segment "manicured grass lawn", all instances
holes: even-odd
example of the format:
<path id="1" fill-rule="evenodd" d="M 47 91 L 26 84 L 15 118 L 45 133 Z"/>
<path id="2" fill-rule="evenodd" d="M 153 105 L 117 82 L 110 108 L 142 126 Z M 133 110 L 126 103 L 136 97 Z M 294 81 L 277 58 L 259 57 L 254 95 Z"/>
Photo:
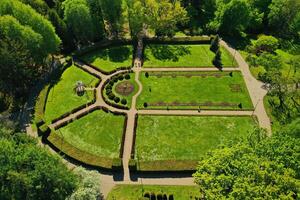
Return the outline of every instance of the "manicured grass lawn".
<path id="1" fill-rule="evenodd" d="M 145 78 L 145 73 L 141 74 L 140 79 L 143 85 L 143 90 L 137 101 L 137 105 L 139 109 L 143 109 L 145 101 L 148 105 L 147 109 L 151 108 L 160 109 L 166 109 L 168 104 L 170 109 L 198 109 L 200 104 L 201 109 L 224 109 L 239 110 L 238 104 L 242 103 L 242 109 L 253 109 L 252 103 L 250 98 L 241 73 L 239 72 L 233 72 L 231 77 L 228 72 L 155 72 L 155 74 L 162 74 L 161 78 L 156 76 L 151 72 L 149 72 L 149 77 Z M 230 105 L 226 105 L 222 103 L 230 103 Z M 208 75 L 205 77 L 201 77 L 201 75 Z M 237 91 L 233 89 L 236 89 L 235 87 L 239 87 Z M 159 104 L 161 102 L 165 103 L 163 105 Z M 215 75 L 219 75 L 221 77 L 216 77 Z M 212 102 L 214 104 L 209 104 L 208 102 Z M 190 77 L 187 75 L 193 75 Z"/>
<path id="2" fill-rule="evenodd" d="M 152 192 L 156 194 L 158 193 L 167 194 L 173 194 L 175 200 L 190 200 L 190 196 L 196 197 L 200 197 L 200 192 L 197 186 L 173 186 L 153 185 L 116 185 L 108 195 L 107 200 L 137 200 L 142 196 L 144 192 L 148 192 L 150 193 Z"/>
<path id="3" fill-rule="evenodd" d="M 124 120 L 125 120 L 124 116 L 116 116 L 110 113 L 107 113 L 101 110 L 97 110 L 77 120 L 58 130 L 57 132 L 62 135 L 65 141 L 69 143 L 75 147 L 81 150 L 98 156 L 102 156 L 111 158 L 115 158 L 119 156 L 120 146 L 123 130 Z"/>
<path id="4" fill-rule="evenodd" d="M 212 61 L 214 57 L 214 53 L 210 51 L 210 45 L 148 45 L 145 50 L 145 55 L 144 67 L 213 67 Z M 237 65 L 233 58 L 227 50 L 221 47 L 223 67 L 236 67 Z"/>
<path id="5" fill-rule="evenodd" d="M 216 116 L 166 116 L 144 115 L 140 115 L 138 118 L 138 122 L 136 138 L 135 157 L 136 159 L 138 157 L 141 162 L 145 161 L 166 160 L 198 160 L 205 155 L 208 151 L 213 149 L 223 142 L 229 139 L 245 137 L 255 128 L 255 121 L 252 117 Z"/>
<path id="6" fill-rule="evenodd" d="M 132 98 L 137 92 L 139 88 L 138 87 L 137 83 L 135 81 L 135 73 L 130 73 L 130 79 L 128 80 L 125 79 L 121 81 L 119 81 L 113 85 L 113 90 L 112 90 L 114 94 L 120 98 L 122 100 L 124 97 L 127 101 L 127 104 L 125 106 L 131 107 Z M 127 96 L 123 95 L 117 93 L 115 89 L 118 84 L 123 82 L 127 81 L 128 81 L 134 85 L 134 90 L 131 94 Z M 106 90 L 104 90 L 103 93 L 104 97 L 109 101 L 113 103 L 116 103 L 112 100 L 110 100 L 106 94 Z M 117 104 L 123 105 L 120 102 Z"/>
<path id="7" fill-rule="evenodd" d="M 90 53 L 83 56 L 82 59 L 104 71 L 109 72 L 121 67 L 128 67 L 132 65 L 133 48 L 129 45 L 126 45 L 122 46 L 114 47 L 103 49 L 101 49 Z"/>
<path id="8" fill-rule="evenodd" d="M 46 120 L 48 123 L 52 120 L 70 111 L 75 108 L 91 101 L 94 97 L 93 91 L 88 91 L 84 96 L 78 96 L 74 91 L 74 87 L 77 81 L 81 81 L 88 86 L 93 87 L 96 83 L 99 80 L 93 76 L 74 66 L 72 66 L 64 71 L 60 80 L 57 84 L 52 87 L 49 93 L 46 105 L 45 116 Z"/>

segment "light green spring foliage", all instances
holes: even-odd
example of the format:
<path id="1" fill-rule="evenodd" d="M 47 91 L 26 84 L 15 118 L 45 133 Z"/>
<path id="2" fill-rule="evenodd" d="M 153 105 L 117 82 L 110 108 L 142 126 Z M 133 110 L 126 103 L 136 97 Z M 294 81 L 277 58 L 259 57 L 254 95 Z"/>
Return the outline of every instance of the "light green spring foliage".
<path id="1" fill-rule="evenodd" d="M 80 181 L 79 187 L 75 190 L 73 194 L 65 200 L 100 200 L 102 199 L 102 195 L 100 189 L 100 185 L 101 183 L 100 179 L 100 175 L 98 172 L 94 171 L 89 171 L 82 167 L 77 167 L 73 172 L 79 177 Z"/>
<path id="2" fill-rule="evenodd" d="M 77 41 L 78 42 L 82 42 L 82 43 L 93 40 L 95 36 L 95 28 L 93 22 L 92 17 L 88 3 L 86 0 L 67 0 L 62 3 L 64 10 L 64 20 L 66 23 L 70 31 L 74 34 Z"/>
<path id="3" fill-rule="evenodd" d="M 211 155 L 199 163 L 197 171 L 194 175 L 196 183 L 200 185 L 201 191 L 204 195 L 206 199 L 220 199 L 224 198 L 233 199 L 295 199 L 299 198 L 300 192 L 300 183 L 299 179 L 300 171 L 300 160 L 298 159 L 300 155 L 300 139 L 293 134 L 283 132 L 274 134 L 271 138 L 262 137 L 262 133 L 258 130 L 249 136 L 248 142 L 243 142 L 236 144 L 226 146 L 223 148 L 213 151 Z"/>
<path id="4" fill-rule="evenodd" d="M 172 1 L 168 0 L 126 0 L 129 8 L 129 19 L 131 31 L 135 37 L 143 28 L 149 28 L 155 30 L 156 34 L 163 35 L 172 35 L 175 29 L 177 24 L 187 22 L 187 13 L 185 9 L 181 6 L 180 1 L 176 0 Z"/>
<path id="5" fill-rule="evenodd" d="M 15 32 L 23 32 L 24 35 L 24 29 L 27 29 L 27 34 L 29 29 L 31 29 L 31 33 L 34 32 L 36 33 L 32 35 L 33 40 L 38 41 L 39 50 L 36 54 L 38 53 L 37 57 L 42 60 L 49 54 L 53 53 L 57 51 L 60 43 L 61 42 L 58 36 L 56 35 L 55 30 L 51 23 L 29 6 L 22 3 L 16 0 L 0 0 L 0 16 L 11 15 L 15 20 L 13 23 L 16 25 L 9 27 L 12 29 L 10 32 L 15 28 Z M 12 38 L 10 39 L 23 41 L 25 37 L 18 36 L 21 38 L 16 38 L 11 35 L 7 36 Z M 12 22 L 12 18 L 1 18 L 5 21 L 9 20 Z M 35 49 L 28 49 L 30 52 L 31 50 L 35 53 Z M 17 26 L 16 24 L 19 22 Z"/>

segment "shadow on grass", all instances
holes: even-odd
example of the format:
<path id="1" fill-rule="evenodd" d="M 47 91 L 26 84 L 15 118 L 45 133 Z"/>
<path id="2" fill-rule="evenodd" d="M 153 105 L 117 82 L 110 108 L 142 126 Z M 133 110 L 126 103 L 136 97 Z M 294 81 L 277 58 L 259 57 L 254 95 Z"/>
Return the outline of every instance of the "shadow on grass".
<path id="1" fill-rule="evenodd" d="M 114 47 L 101 50 L 95 52 L 84 56 L 84 60 L 85 60 L 90 63 L 97 59 L 98 58 L 105 60 L 109 60 L 113 62 L 123 62 L 129 59 L 131 59 L 130 57 L 132 56 L 132 52 L 129 46 L 121 46 L 119 47 Z"/>
<path id="2" fill-rule="evenodd" d="M 176 62 L 178 61 L 180 57 L 191 54 L 190 48 L 188 46 L 176 45 L 150 45 L 149 48 L 151 52 L 155 59 L 165 61 L 170 60 L 174 62 Z M 149 56 L 145 55 L 145 60 L 149 60 Z"/>

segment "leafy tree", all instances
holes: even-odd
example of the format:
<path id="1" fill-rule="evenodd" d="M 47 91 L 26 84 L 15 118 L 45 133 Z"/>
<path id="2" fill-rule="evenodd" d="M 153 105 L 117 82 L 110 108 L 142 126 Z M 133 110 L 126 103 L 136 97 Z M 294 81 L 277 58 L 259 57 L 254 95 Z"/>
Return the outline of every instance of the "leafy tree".
<path id="1" fill-rule="evenodd" d="M 95 37 L 95 29 L 90 9 L 86 0 L 67 0 L 63 2 L 64 12 L 64 20 L 67 24 L 68 28 L 73 34 L 76 39 L 76 42 L 84 44 L 90 41 L 93 41 Z"/>
<path id="2" fill-rule="evenodd" d="M 113 0 L 115 1 L 107 0 L 100 0 L 101 5 L 102 9 L 103 16 L 105 20 L 109 23 L 109 32 L 112 38 L 113 37 L 117 37 L 122 33 L 124 21 L 125 21 L 124 17 L 126 17 L 123 15 L 124 9 L 122 3 L 124 1 L 120 0 Z"/>
<path id="3" fill-rule="evenodd" d="M 209 25 L 212 30 L 221 32 L 222 33 L 230 35 L 236 34 L 241 32 L 245 30 L 248 26 L 250 19 L 250 9 L 249 5 L 246 0 L 221 0 L 217 1 L 217 9 L 215 13 L 215 18 Z"/>
<path id="4" fill-rule="evenodd" d="M 131 32 L 132 37 L 137 37 L 139 33 L 140 33 L 144 30 L 150 29 L 155 30 L 156 36 L 170 36 L 174 35 L 174 31 L 177 24 L 186 22 L 187 18 L 187 13 L 185 9 L 181 6 L 180 1 L 176 0 L 171 1 L 169 0 L 127 0 L 129 11 L 129 21 Z"/>
<path id="5" fill-rule="evenodd" d="M 220 41 L 219 35 L 216 35 L 216 37 L 214 37 L 211 43 L 211 45 L 210 50 L 215 53 L 220 49 L 219 41 Z"/>
<path id="6" fill-rule="evenodd" d="M 78 188 L 73 192 L 71 196 L 66 199 L 69 200 L 87 200 L 85 199 L 92 200 L 99 200 L 103 199 L 103 197 L 100 191 L 100 174 L 96 171 L 89 171 L 81 167 L 77 167 L 73 171 L 80 179 L 80 183 Z"/>
<path id="7" fill-rule="evenodd" d="M 60 161 L 58 157 L 52 155 L 45 149 L 38 147 L 36 141 L 23 133 L 16 133 L 1 126 L 0 129 L 0 199 L 6 200 L 13 199 L 59 199 L 64 200 L 77 186 L 77 180 L 74 174 L 69 171 L 64 164 Z"/>
<path id="8" fill-rule="evenodd" d="M 58 49 L 60 42 L 61 42 L 58 36 L 56 35 L 55 30 L 51 23 L 29 6 L 22 3 L 18 1 L 2 0 L 0 2 L 0 14 L 1 16 L 5 15 L 9 15 L 13 16 L 17 20 L 18 20 L 20 24 L 24 26 L 28 26 L 35 32 L 42 36 L 42 42 L 39 47 L 40 48 L 38 53 L 36 53 L 36 57 L 39 57 L 42 62 L 49 54 L 55 53 Z M 13 39 L 15 38 L 10 38 Z"/>
<path id="9" fill-rule="evenodd" d="M 274 53 L 277 48 L 278 48 L 279 44 L 279 43 L 278 39 L 272 36 L 268 36 L 265 35 L 261 36 L 256 40 L 257 41 L 252 42 L 252 45 L 254 50 L 257 55 L 262 54 L 260 53 L 265 52 Z"/>
<path id="10" fill-rule="evenodd" d="M 269 27 L 273 30 L 275 34 L 278 34 L 283 37 L 286 37 L 290 35 L 298 35 L 298 31 L 294 32 L 293 28 L 295 28 L 293 23 L 299 19 L 300 5 L 300 1 L 296 0 L 273 0 L 271 4 L 269 6 L 270 11 L 268 15 L 269 25 Z M 299 27 L 297 28 L 299 32 Z"/>
<path id="11" fill-rule="evenodd" d="M 223 67 L 222 66 L 221 56 L 221 52 L 219 48 L 215 54 L 215 56 L 212 62 L 213 62 L 214 66 L 218 67 L 219 68 Z"/>
<path id="12" fill-rule="evenodd" d="M 199 186 L 204 199 L 221 199 L 225 198 L 234 199 L 254 199 L 258 198 L 269 199 L 296 199 L 300 195 L 299 166 L 299 158 L 295 163 L 295 158 L 299 157 L 300 147 L 300 139 L 291 137 L 286 134 L 276 134 L 270 138 L 262 136 L 261 131 L 256 131 L 248 140 L 239 142 L 234 144 L 230 144 L 211 152 L 209 156 L 200 161 L 197 171 L 194 175 L 195 181 Z"/>

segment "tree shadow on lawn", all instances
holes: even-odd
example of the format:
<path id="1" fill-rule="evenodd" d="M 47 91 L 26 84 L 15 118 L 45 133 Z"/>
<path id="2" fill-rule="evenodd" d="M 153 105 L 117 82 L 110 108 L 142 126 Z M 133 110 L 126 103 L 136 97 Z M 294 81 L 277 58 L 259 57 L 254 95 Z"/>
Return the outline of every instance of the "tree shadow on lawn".
<path id="1" fill-rule="evenodd" d="M 176 62 L 178 61 L 180 57 L 191 54 L 190 47 L 186 46 L 178 45 L 151 45 L 153 46 L 149 46 L 149 48 L 152 54 L 155 58 L 159 60 L 166 61 L 170 60 L 174 62 Z M 148 59 L 146 54 L 145 56 L 145 60 L 149 60 L 149 57 Z"/>
<path id="2" fill-rule="evenodd" d="M 101 50 L 100 50 L 89 55 L 85 57 L 85 60 L 90 63 L 94 61 L 98 58 L 102 59 L 103 60 L 109 60 L 113 62 L 123 62 L 131 58 L 129 57 L 132 56 L 132 53 L 129 47 L 125 46 L 121 46 L 119 47 L 114 47 Z"/>

